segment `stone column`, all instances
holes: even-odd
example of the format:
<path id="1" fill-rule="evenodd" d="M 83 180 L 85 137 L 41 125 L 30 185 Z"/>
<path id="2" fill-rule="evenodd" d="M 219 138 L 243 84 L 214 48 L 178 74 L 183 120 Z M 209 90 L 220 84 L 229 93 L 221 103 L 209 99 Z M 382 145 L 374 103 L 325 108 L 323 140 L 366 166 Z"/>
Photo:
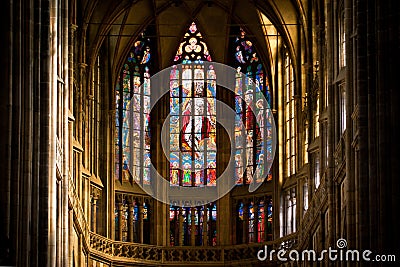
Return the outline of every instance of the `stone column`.
<path id="1" fill-rule="evenodd" d="M 218 245 L 228 245 L 232 244 L 231 227 L 231 219 L 230 221 L 231 215 L 231 194 L 229 193 L 217 200 L 217 209 L 218 213 L 216 225 L 217 227 L 217 241 Z M 225 186 L 224 184 L 223 187 Z"/>
<path id="2" fill-rule="evenodd" d="M 347 240 L 348 244 L 358 244 L 354 247 L 358 249 L 367 248 L 369 223 L 370 217 L 368 213 L 369 209 L 368 205 L 370 197 L 368 186 L 371 178 L 369 174 L 369 151 L 368 142 L 369 138 L 368 133 L 369 129 L 368 120 L 368 96 L 369 92 L 368 83 L 369 78 L 368 73 L 368 53 L 366 44 L 368 40 L 368 23 L 374 24 L 372 17 L 368 12 L 367 2 L 361 1 L 357 1 L 357 19 L 356 23 L 357 38 L 356 47 L 357 61 L 356 65 L 357 73 L 357 79 L 356 83 L 358 100 L 357 102 L 359 111 L 358 116 L 358 141 L 358 145 L 356 173 L 357 177 L 353 177 L 354 170 L 346 169 L 346 174 L 349 185 L 347 191 L 349 202 L 346 210 L 347 228 Z"/>
<path id="3" fill-rule="evenodd" d="M 104 196 L 107 198 L 103 202 L 102 208 L 105 214 L 113 214 L 115 207 L 115 189 L 114 191 L 115 183 L 115 179 L 106 179 L 104 188 L 105 192 Z M 105 236 L 115 240 L 115 231 L 112 230 L 115 229 L 115 220 L 113 216 L 106 216 L 109 217 L 105 221 L 104 230 Z M 113 111 L 109 111 L 108 118 L 109 123 L 108 124 L 109 129 L 108 133 L 110 136 L 113 134 L 113 130 L 115 130 L 115 116 L 116 118 L 115 110 L 111 110 Z M 108 140 L 112 145 L 107 145 L 113 149 L 107 149 L 109 150 L 107 157 L 108 162 L 112 162 L 115 158 L 115 150 L 114 138 L 107 138 L 113 140 Z M 115 164 L 110 164 L 112 165 L 108 171 L 111 172 L 111 177 L 115 178 L 114 177 L 115 173 Z"/>

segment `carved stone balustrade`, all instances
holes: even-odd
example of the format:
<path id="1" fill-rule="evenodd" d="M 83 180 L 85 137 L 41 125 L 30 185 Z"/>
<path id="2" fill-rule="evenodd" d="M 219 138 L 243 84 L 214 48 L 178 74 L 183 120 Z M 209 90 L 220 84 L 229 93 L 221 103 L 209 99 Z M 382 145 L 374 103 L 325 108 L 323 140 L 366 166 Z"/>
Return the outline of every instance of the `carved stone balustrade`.
<path id="1" fill-rule="evenodd" d="M 168 247 L 116 241 L 109 239 L 90 231 L 90 257 L 96 261 L 100 260 L 113 265 L 116 263 L 139 263 L 145 266 L 163 265 L 166 266 L 170 265 L 181 266 L 193 265 L 206 266 L 219 266 L 249 264 L 253 266 L 276 266 L 276 261 L 259 261 L 257 258 L 257 252 L 267 246 L 268 250 L 284 248 L 287 249 L 295 249 L 297 242 L 297 233 L 292 234 L 272 241 L 261 243 L 244 244 L 227 246 L 203 247 L 184 246 Z"/>

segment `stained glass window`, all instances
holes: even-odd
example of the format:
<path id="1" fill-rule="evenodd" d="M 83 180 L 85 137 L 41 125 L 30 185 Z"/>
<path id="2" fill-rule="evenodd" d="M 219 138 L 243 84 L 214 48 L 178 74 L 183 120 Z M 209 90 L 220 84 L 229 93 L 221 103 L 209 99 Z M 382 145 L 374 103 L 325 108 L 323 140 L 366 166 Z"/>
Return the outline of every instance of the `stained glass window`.
<path id="1" fill-rule="evenodd" d="M 216 228 L 217 216 L 217 210 L 216 203 L 212 203 L 207 206 L 208 215 L 207 219 L 208 223 L 208 245 L 211 246 L 216 246 L 217 244 L 217 232 Z"/>
<path id="2" fill-rule="evenodd" d="M 265 240 L 265 212 L 264 201 L 260 201 L 258 205 L 257 216 L 257 242 L 264 242 Z"/>
<path id="3" fill-rule="evenodd" d="M 133 235 L 133 241 L 135 242 L 139 242 L 139 214 L 138 203 L 136 200 L 134 204 L 133 202 Z"/>
<path id="4" fill-rule="evenodd" d="M 119 237 L 119 213 L 118 206 L 119 205 L 115 204 L 114 217 L 115 233 L 115 239 L 117 240 Z"/>
<path id="5" fill-rule="evenodd" d="M 272 160 L 272 115 L 264 102 L 265 98 L 270 106 L 271 102 L 271 96 L 267 77 L 263 66 L 258 56 L 252 41 L 246 36 L 246 33 L 241 27 L 239 36 L 236 37 L 233 43 L 234 62 L 232 63 L 237 70 L 235 89 L 235 105 L 236 115 L 235 138 L 235 176 L 237 184 L 249 184 L 253 182 L 253 177 L 257 178 L 254 182 L 259 183 L 265 175 L 266 167 L 265 160 Z M 267 182 L 273 178 L 270 172 L 267 176 Z M 244 73 L 246 78 L 242 77 L 241 73 Z M 240 127 L 241 121 L 245 127 Z M 264 167 L 256 169 L 258 165 Z M 248 164 L 245 165 L 246 159 Z M 253 109 L 254 113 L 250 110 Z"/>
<path id="6" fill-rule="evenodd" d="M 202 39 L 202 35 L 198 30 L 196 25 L 193 21 L 184 37 L 183 41 L 180 45 L 174 59 L 175 63 L 183 63 L 183 69 L 174 67 L 170 74 L 170 141 L 170 184 L 173 186 L 216 186 L 216 131 L 215 127 L 216 119 L 216 109 L 215 105 L 216 89 L 216 76 L 212 65 L 205 67 L 203 61 L 211 61 L 211 57 L 208 50 L 207 46 Z"/>
<path id="7" fill-rule="evenodd" d="M 119 241 L 130 242 L 141 242 L 143 236 L 143 243 L 150 244 L 150 205 L 146 202 L 143 203 L 143 209 L 140 213 L 140 207 L 142 200 L 139 201 L 138 198 L 131 196 L 123 196 L 121 201 L 121 195 L 116 196 L 115 213 L 115 239 Z M 143 213 L 143 217 L 141 216 Z"/>
<path id="8" fill-rule="evenodd" d="M 272 209 L 272 199 L 270 196 L 267 201 L 267 232 L 267 241 L 271 241 L 272 239 L 272 220 L 273 222 L 272 214 L 273 210 Z"/>
<path id="9" fill-rule="evenodd" d="M 173 67 L 170 74 L 170 152 L 170 186 L 177 186 L 200 187 L 207 186 L 216 186 L 216 109 L 215 105 L 216 93 L 216 74 L 212 65 L 205 66 L 204 61 L 211 61 L 210 53 L 194 21 L 185 34 L 174 59 L 175 64 L 181 64 L 182 68 Z M 217 213 L 216 203 L 191 208 L 170 206 L 170 245 L 216 245 L 217 241 L 216 225 Z"/>
<path id="10" fill-rule="evenodd" d="M 204 217 L 204 207 L 202 206 L 198 207 L 195 207 L 194 210 L 195 214 L 194 215 L 195 220 L 194 225 L 195 223 L 195 245 L 202 245 L 203 243 L 203 231 L 204 223 L 203 225 Z"/>
<path id="11" fill-rule="evenodd" d="M 297 188 L 293 187 L 284 192 L 284 196 L 285 214 L 285 229 L 284 235 L 290 234 L 296 231 L 296 189 Z"/>
<path id="12" fill-rule="evenodd" d="M 141 38 L 135 42 L 133 47 L 129 54 L 127 59 L 123 66 L 116 88 L 116 120 L 115 143 L 115 179 L 125 182 L 137 182 L 145 184 L 150 184 L 150 117 L 150 80 L 152 56 L 151 43 L 149 38 L 142 34 Z"/>
<path id="13" fill-rule="evenodd" d="M 184 207 L 183 209 L 182 207 L 183 225 L 183 245 L 190 245 L 192 231 L 191 224 L 191 212 L 190 207 Z"/>
<path id="14" fill-rule="evenodd" d="M 143 243 L 149 244 L 150 242 L 150 231 L 151 233 L 150 224 L 150 214 L 151 210 L 150 209 L 150 205 L 145 201 L 143 204 L 143 208 L 142 212 L 143 216 Z"/>
<path id="15" fill-rule="evenodd" d="M 217 218 L 217 210 L 215 202 L 204 206 L 192 207 L 179 207 L 170 205 L 169 219 L 170 223 L 170 246 L 195 245 L 204 245 L 215 246 L 217 242 L 216 222 Z M 192 235 L 194 235 L 194 239 L 192 239 Z"/>
<path id="16" fill-rule="evenodd" d="M 241 244 L 244 242 L 243 237 L 243 231 L 244 223 L 246 219 L 244 216 L 244 206 L 243 202 L 239 202 L 238 206 L 237 207 L 237 211 L 236 230 L 236 242 L 237 244 Z"/>
<path id="17" fill-rule="evenodd" d="M 255 212 L 256 207 L 255 207 L 253 202 L 251 202 L 248 208 L 248 234 L 249 232 L 248 238 L 248 242 L 250 243 L 255 242 L 255 235 L 256 229 L 255 231 L 256 219 L 255 221 L 256 214 L 256 210 Z"/>
<path id="18" fill-rule="evenodd" d="M 241 201 L 236 205 L 237 210 L 236 227 L 236 243 L 239 244 L 244 243 L 263 242 L 272 240 L 272 196 L 266 196 L 256 201 L 252 201 L 247 203 Z"/>
<path id="19" fill-rule="evenodd" d="M 180 208 L 175 206 L 170 205 L 170 215 L 169 219 L 170 223 L 170 246 L 178 246 L 179 244 L 179 216 Z"/>
<path id="20" fill-rule="evenodd" d="M 121 228 L 122 234 L 122 240 L 120 241 L 128 241 L 128 223 L 129 218 L 128 205 L 126 201 L 124 200 L 122 207 L 122 224 L 121 222 L 122 230 Z"/>

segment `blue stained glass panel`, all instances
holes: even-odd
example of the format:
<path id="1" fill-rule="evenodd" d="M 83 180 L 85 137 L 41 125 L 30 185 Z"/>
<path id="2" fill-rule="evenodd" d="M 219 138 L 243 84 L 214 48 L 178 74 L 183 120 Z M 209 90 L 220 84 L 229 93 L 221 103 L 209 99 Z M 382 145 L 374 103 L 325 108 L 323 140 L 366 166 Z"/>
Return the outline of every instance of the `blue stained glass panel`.
<path id="1" fill-rule="evenodd" d="M 171 152 L 170 155 L 170 168 L 175 168 L 175 169 L 179 168 L 179 152 Z"/>

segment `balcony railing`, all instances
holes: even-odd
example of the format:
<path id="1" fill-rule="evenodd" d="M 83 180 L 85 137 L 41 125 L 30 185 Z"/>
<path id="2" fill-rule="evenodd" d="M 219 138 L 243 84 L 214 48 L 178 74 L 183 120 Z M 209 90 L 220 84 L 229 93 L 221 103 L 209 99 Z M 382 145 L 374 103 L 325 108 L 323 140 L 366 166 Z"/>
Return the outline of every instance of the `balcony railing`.
<path id="1" fill-rule="evenodd" d="M 292 250 L 297 243 L 297 234 L 295 233 L 272 241 L 261 243 L 244 244 L 227 246 L 205 247 L 200 246 L 196 247 L 184 246 L 171 247 L 150 245 L 134 243 L 115 241 L 94 233 L 90 231 L 90 254 L 93 259 L 99 259 L 113 263 L 138 263 L 152 265 L 156 264 L 169 265 L 181 265 L 196 264 L 202 266 L 205 264 L 210 265 L 223 265 L 237 263 L 245 263 L 256 262 L 261 263 L 257 258 L 257 254 L 260 249 L 264 249 L 265 244 L 270 250 L 281 248 L 290 243 Z M 272 261 L 268 263 L 274 265 Z"/>

